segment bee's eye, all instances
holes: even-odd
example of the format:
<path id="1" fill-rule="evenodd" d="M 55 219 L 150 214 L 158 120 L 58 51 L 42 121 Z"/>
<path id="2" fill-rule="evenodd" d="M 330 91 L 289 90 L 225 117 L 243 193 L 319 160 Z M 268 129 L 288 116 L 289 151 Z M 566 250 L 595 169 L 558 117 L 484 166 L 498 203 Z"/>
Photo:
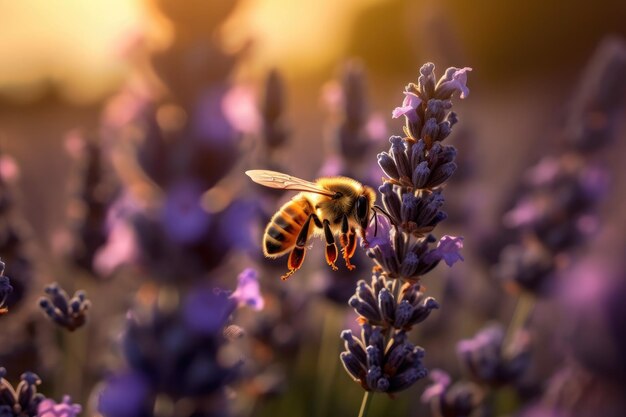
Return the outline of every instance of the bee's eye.
<path id="1" fill-rule="evenodd" d="M 358 218 L 362 220 L 363 219 L 367 217 L 367 207 L 368 209 L 367 199 L 365 196 L 361 196 L 357 198 L 356 207 L 356 213 Z"/>

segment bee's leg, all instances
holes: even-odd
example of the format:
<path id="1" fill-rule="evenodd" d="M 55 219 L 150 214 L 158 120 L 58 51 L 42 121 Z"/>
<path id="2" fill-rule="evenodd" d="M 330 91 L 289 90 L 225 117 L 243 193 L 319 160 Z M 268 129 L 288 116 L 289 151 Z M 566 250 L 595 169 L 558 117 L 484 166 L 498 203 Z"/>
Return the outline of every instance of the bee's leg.
<path id="1" fill-rule="evenodd" d="M 290 253 L 288 260 L 288 265 L 289 271 L 281 277 L 282 280 L 286 280 L 300 268 L 303 262 L 305 255 L 305 246 L 309 236 L 310 232 L 309 232 L 311 220 L 314 217 L 318 217 L 314 214 L 310 214 L 299 233 L 296 240 L 296 244 Z M 320 220 L 318 219 L 316 223 Z"/>
<path id="2" fill-rule="evenodd" d="M 342 247 L 342 253 L 346 266 L 349 270 L 353 270 L 355 266 L 351 264 L 350 259 L 354 254 L 356 246 L 356 236 L 354 228 L 349 229 L 349 225 L 347 216 L 344 216 L 342 220 L 342 226 L 340 238 L 340 242 Z"/>
<path id="3" fill-rule="evenodd" d="M 323 222 L 323 226 L 326 244 L 325 254 L 328 265 L 330 265 L 333 270 L 337 270 L 338 269 L 335 264 L 337 258 L 338 252 L 335 242 L 333 234 L 330 228 L 330 223 L 326 218 Z"/>

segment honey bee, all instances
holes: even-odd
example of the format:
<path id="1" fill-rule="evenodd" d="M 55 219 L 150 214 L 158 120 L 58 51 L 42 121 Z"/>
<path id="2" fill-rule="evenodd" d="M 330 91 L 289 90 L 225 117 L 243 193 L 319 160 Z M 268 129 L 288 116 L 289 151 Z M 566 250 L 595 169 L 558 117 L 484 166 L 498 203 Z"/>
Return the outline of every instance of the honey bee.
<path id="1" fill-rule="evenodd" d="M 376 194 L 372 188 L 365 186 L 353 179 L 345 177 L 323 177 L 311 182 L 282 173 L 268 170 L 250 170 L 245 173 L 256 183 L 273 188 L 301 191 L 275 213 L 265 229 L 263 240 L 263 252 L 266 257 L 273 259 L 289 253 L 288 264 L 288 272 L 280 278 L 284 281 L 302 266 L 306 251 L 305 247 L 310 237 L 315 235 L 322 238 L 326 241 L 325 255 L 326 261 L 333 270 L 337 270 L 336 263 L 338 252 L 334 237 L 338 235 L 344 261 L 349 270 L 355 269 L 350 261 L 356 249 L 357 230 L 366 244 L 365 231 L 370 220 L 370 216 L 375 209 L 383 210 L 375 204 Z"/>

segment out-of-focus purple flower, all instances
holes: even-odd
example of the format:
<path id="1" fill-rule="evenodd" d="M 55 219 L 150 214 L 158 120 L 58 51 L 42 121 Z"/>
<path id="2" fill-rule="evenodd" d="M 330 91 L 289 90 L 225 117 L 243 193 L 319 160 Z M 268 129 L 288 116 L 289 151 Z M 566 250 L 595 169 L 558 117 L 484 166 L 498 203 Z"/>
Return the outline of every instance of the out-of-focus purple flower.
<path id="1" fill-rule="evenodd" d="M 10 155 L 2 154 L 0 157 L 0 180 L 7 183 L 11 184 L 18 180 L 20 174 L 20 170 L 14 158 Z"/>
<path id="2" fill-rule="evenodd" d="M 104 387 L 98 396 L 97 403 L 98 412 L 107 417 L 149 417 L 151 410 L 150 404 L 151 396 L 149 386 L 144 376 L 136 372 L 128 371 L 123 373 L 111 376 L 105 383 Z"/>
<path id="3" fill-rule="evenodd" d="M 57 404 L 53 399 L 44 399 L 39 405 L 37 411 L 37 417 L 75 417 L 82 411 L 82 407 L 78 404 L 72 404 L 70 396 L 65 395 L 60 403 Z"/>
<path id="4" fill-rule="evenodd" d="M 260 131 L 262 121 L 256 103 L 257 100 L 251 88 L 243 86 L 237 86 L 230 89 L 225 95 L 222 101 L 222 110 L 229 123 L 237 130 L 244 133 L 253 134 Z"/>
<path id="5" fill-rule="evenodd" d="M 430 372 L 429 376 L 433 383 L 423 393 L 421 399 L 423 403 L 430 404 L 433 417 L 466 417 L 471 415 L 478 406 L 482 400 L 483 394 L 478 387 L 471 383 L 463 382 L 458 382 L 451 386 L 451 379 L 449 375 L 443 371 L 437 369 Z"/>
<path id="6" fill-rule="evenodd" d="M 392 113 L 392 118 L 398 118 L 404 115 L 410 122 L 415 123 L 418 117 L 415 111 L 422 102 L 421 98 L 416 94 L 411 92 L 405 91 L 404 93 L 405 97 L 403 101 L 402 106 L 395 108 Z"/>
<path id="7" fill-rule="evenodd" d="M 38 304 L 45 313 L 54 323 L 67 329 L 72 332 L 85 324 L 87 319 L 87 312 L 92 303 L 86 297 L 85 291 L 80 290 L 75 292 L 74 296 L 71 299 L 68 295 L 56 282 L 45 287 L 45 291 L 50 298 L 41 297 Z"/>
<path id="8" fill-rule="evenodd" d="M 163 209 L 163 227 L 169 237 L 176 242 L 182 244 L 192 244 L 203 238 L 211 222 L 211 218 L 201 204 L 201 198 L 204 191 L 203 187 L 198 183 L 191 180 L 177 182 L 171 186 L 167 193 Z"/>
<path id="9" fill-rule="evenodd" d="M 434 257 L 444 261 L 449 266 L 451 266 L 458 261 L 463 261 L 464 259 L 460 252 L 463 247 L 463 237 L 453 237 L 455 236 L 444 235 L 439 241 L 437 248 L 432 251 L 428 254 L 428 257 Z"/>
<path id="10" fill-rule="evenodd" d="M 447 389 L 451 383 L 451 379 L 449 375 L 443 371 L 438 369 L 434 369 L 429 373 L 429 377 L 434 383 L 425 389 L 421 397 L 422 402 L 428 403 L 433 399 L 443 394 Z"/>
<path id="11" fill-rule="evenodd" d="M 193 116 L 193 132 L 196 139 L 201 142 L 207 142 L 212 145 L 229 144 L 235 139 L 235 131 L 233 126 L 224 111 L 224 99 L 226 92 L 225 87 L 214 87 L 201 94 Z"/>
<path id="12" fill-rule="evenodd" d="M 527 333 L 523 332 L 518 333 L 510 346 L 503 346 L 505 333 L 501 325 L 495 324 L 486 327 L 479 331 L 473 338 L 460 341 L 457 345 L 457 351 L 459 359 L 471 378 L 477 382 L 494 386 L 498 386 L 516 381 L 528 367 L 529 357 L 529 339 Z"/>
<path id="13" fill-rule="evenodd" d="M 469 95 L 469 90 L 467 86 L 467 72 L 472 71 L 471 67 L 465 67 L 461 69 L 452 67 L 447 69 L 446 73 L 439 81 L 437 85 L 435 94 L 437 98 L 444 99 L 449 99 L 453 93 L 459 91 L 461 100 L 465 98 Z"/>
<path id="14" fill-rule="evenodd" d="M 133 262 L 139 258 L 139 252 L 134 231 L 132 226 L 124 221 L 119 221 L 111 230 L 108 237 L 107 242 L 103 247 L 99 248 L 94 257 L 94 270 L 100 275 L 105 277 L 111 275 L 116 269 L 125 264 Z"/>
<path id="15" fill-rule="evenodd" d="M 182 314 L 184 323 L 188 326 L 189 329 L 199 334 L 212 334 L 219 333 L 223 327 L 236 306 L 236 302 L 228 297 L 228 292 L 207 287 L 202 287 L 188 293 L 183 302 Z"/>
<path id="16" fill-rule="evenodd" d="M 236 289 L 231 295 L 232 299 L 236 300 L 239 306 L 248 306 L 258 311 L 262 310 L 264 306 L 264 300 L 261 294 L 258 279 L 258 272 L 252 268 L 248 268 L 238 275 L 238 284 Z"/>
<path id="17" fill-rule="evenodd" d="M 370 139 L 375 142 L 381 142 L 387 139 L 389 135 L 387 125 L 383 116 L 379 113 L 373 113 L 369 118 L 365 126 L 366 131 Z"/>

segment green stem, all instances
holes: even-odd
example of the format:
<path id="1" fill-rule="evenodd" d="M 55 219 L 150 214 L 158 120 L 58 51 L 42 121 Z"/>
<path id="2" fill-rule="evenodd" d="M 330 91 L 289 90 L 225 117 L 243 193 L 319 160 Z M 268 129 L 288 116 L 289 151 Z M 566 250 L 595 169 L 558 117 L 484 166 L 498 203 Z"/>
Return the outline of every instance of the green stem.
<path id="1" fill-rule="evenodd" d="M 535 297 L 531 294 L 523 292 L 519 297 L 513 315 L 503 342 L 503 349 L 506 354 L 510 348 L 516 333 L 519 330 L 525 326 L 534 308 L 535 302 Z"/>
<path id="2" fill-rule="evenodd" d="M 361 406 L 358 417 L 365 417 L 367 414 L 373 395 L 373 393 L 369 391 L 365 391 L 364 394 Z"/>

